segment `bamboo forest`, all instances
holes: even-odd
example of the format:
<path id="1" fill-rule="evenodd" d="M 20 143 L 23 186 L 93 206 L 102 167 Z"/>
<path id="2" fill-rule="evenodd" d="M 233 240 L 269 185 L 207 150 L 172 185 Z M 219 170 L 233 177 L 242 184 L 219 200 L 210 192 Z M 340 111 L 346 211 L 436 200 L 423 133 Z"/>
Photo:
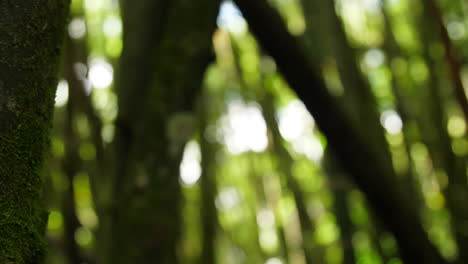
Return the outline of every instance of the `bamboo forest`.
<path id="1" fill-rule="evenodd" d="M 0 264 L 461 264 L 468 263 L 468 1 L 461 0 L 41 0 L 0 0 Z"/>

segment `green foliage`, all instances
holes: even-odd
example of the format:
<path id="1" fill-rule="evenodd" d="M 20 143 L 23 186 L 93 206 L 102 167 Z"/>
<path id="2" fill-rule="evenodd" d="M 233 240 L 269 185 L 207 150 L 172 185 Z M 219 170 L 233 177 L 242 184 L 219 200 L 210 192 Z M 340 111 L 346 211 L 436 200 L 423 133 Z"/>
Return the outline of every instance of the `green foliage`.
<path id="1" fill-rule="evenodd" d="M 60 164 L 69 154 L 67 148 L 71 143 L 62 130 L 67 117 L 64 108 L 58 107 L 50 158 L 51 190 L 48 238 L 65 241 L 68 221 L 59 200 L 72 189 L 77 223 L 71 240 L 83 256 L 95 260 L 142 261 L 146 256 L 155 257 L 150 261 L 166 261 L 160 248 L 178 255 L 179 263 L 226 263 L 300 264 L 305 263 L 404 263 L 400 242 L 384 224 L 393 219 L 380 219 L 348 174 L 335 159 L 327 138 L 320 129 L 283 77 L 275 62 L 257 42 L 242 16 L 234 8 L 219 24 L 212 37 L 200 7 L 192 10 L 186 1 L 158 5 L 160 14 L 151 13 L 138 3 L 124 0 L 120 7 L 114 1 L 73 0 L 72 17 L 85 23 L 85 34 L 71 41 L 84 44 L 86 51 L 75 60 L 88 67 L 83 76 L 91 81 L 91 93 L 85 95 L 102 126 L 96 128 L 90 115 L 70 91 L 69 104 L 78 104 L 72 117 L 78 137 L 76 152 L 78 168 L 71 181 Z M 438 28 L 425 20 L 427 1 L 378 1 L 342 0 L 328 6 L 311 0 L 322 13 L 313 13 L 302 5 L 307 1 L 270 1 L 280 13 L 289 31 L 303 42 L 308 57 L 314 58 L 315 73 L 323 77 L 328 91 L 351 119 L 355 128 L 366 141 L 362 148 L 371 148 L 378 162 L 389 163 L 388 170 L 394 170 L 398 189 L 393 193 L 409 193 L 416 207 L 416 220 L 447 260 L 467 261 L 462 252 L 468 246 L 462 235 L 467 218 L 466 156 L 468 152 L 465 117 L 452 86 L 452 78 L 466 79 L 466 10 L 454 1 L 438 1 L 455 55 L 463 67 L 457 76 L 451 75 Z M 44 94 L 33 89 L 26 97 L 13 100 L 0 98 L 0 107 L 4 107 L 10 118 L 25 120 L 19 126 L 0 134 L 0 160 L 7 160 L 8 166 L 0 167 L 0 175 L 17 175 L 3 185 L 26 187 L 9 191 L 8 197 L 26 194 L 39 198 L 39 156 L 28 163 L 28 170 L 16 171 L 23 159 L 12 161 L 12 157 L 30 157 L 31 145 L 36 151 L 47 147 L 47 127 L 37 120 L 37 112 L 22 113 L 21 106 Z M 33 214 L 31 222 L 18 229 L 13 223 L 0 221 L 0 245 L 31 235 L 38 241 L 37 223 L 45 226 L 43 214 Z M 105 65 L 115 78 L 100 90 L 92 75 L 95 65 Z M 26 204 L 13 203 L 15 207 L 0 207 L 0 215 L 5 219 L 21 208 L 36 211 L 42 206 L 30 198 Z M 60 263 L 62 255 L 71 254 L 52 246 L 48 264 Z M 185 143 L 196 141 L 200 153 L 192 154 Z M 31 70 L 31 59 L 27 57 L 19 66 Z M 400 212 L 392 212 L 394 218 L 404 221 L 407 216 Z M 104 165 L 98 161 L 103 152 L 106 156 Z M 102 151 L 96 141 L 96 137 L 104 142 Z M 51 85 L 52 78 L 39 85 Z M 50 104 L 53 92 L 46 92 Z M 356 140 L 343 132 L 344 139 Z M 103 192 L 106 203 L 99 202 Z M 212 176 L 210 184 L 202 181 Z M 457 196 L 450 190 L 461 190 Z M 0 61 L 9 66 L 13 61 Z M 19 250 L 10 254 L 17 258 Z M 47 112 L 39 106 L 39 113 Z M 70 85 L 72 80 L 64 74 Z"/>

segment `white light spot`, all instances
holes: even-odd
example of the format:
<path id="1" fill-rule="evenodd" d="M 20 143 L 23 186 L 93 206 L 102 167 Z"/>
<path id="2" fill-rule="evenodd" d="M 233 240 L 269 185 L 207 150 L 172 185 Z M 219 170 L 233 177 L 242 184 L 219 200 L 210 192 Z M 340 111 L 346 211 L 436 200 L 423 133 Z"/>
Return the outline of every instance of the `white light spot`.
<path id="1" fill-rule="evenodd" d="M 310 136 L 305 135 L 292 142 L 293 147 L 296 152 L 301 153 L 302 153 L 307 156 L 310 160 L 317 161 L 318 161 L 323 157 L 324 151 L 323 147 L 321 143 L 316 137 Z"/>
<path id="2" fill-rule="evenodd" d="M 270 211 L 272 210 L 265 209 L 261 209 L 257 214 L 257 222 L 260 228 L 272 228 L 274 227 L 275 219 L 274 214 Z"/>
<path id="3" fill-rule="evenodd" d="M 85 35 L 86 31 L 86 27 L 85 20 L 82 18 L 75 18 L 69 23 L 68 30 L 69 36 L 74 39 L 79 39 L 83 37 Z"/>
<path id="4" fill-rule="evenodd" d="M 200 148 L 197 142 L 193 141 L 189 141 L 185 147 L 182 161 L 180 165 L 180 176 L 182 181 L 184 185 L 190 186 L 194 185 L 199 179 L 202 173 L 202 169 L 200 165 L 201 157 Z"/>
<path id="5" fill-rule="evenodd" d="M 92 12 L 96 12 L 100 10 L 98 9 L 103 9 L 105 6 L 107 2 L 108 1 L 96 0 L 85 0 L 85 8 L 86 10 Z"/>
<path id="6" fill-rule="evenodd" d="M 310 160 L 319 161 L 323 156 L 324 149 L 321 142 L 313 133 L 315 125 L 314 120 L 301 101 L 297 100 L 292 100 L 287 106 L 282 108 L 278 113 L 279 125 L 279 129 L 282 136 L 284 138 L 291 143 L 295 152 L 305 154 Z"/>
<path id="7" fill-rule="evenodd" d="M 268 259 L 265 263 L 266 264 L 282 264 L 282 261 L 278 258 L 272 258 Z"/>
<path id="8" fill-rule="evenodd" d="M 119 35 L 122 31 L 122 24 L 121 20 L 118 17 L 112 16 L 106 19 L 103 24 L 103 30 L 104 34 L 108 37 L 114 37 Z"/>
<path id="9" fill-rule="evenodd" d="M 181 178 L 184 184 L 189 186 L 193 185 L 199 180 L 201 173 L 201 168 L 200 164 L 196 162 L 191 161 L 189 162 L 182 162 L 180 168 Z"/>
<path id="10" fill-rule="evenodd" d="M 398 113 L 393 110 L 388 110 L 384 112 L 383 112 L 380 120 L 382 125 L 386 130 L 388 133 L 392 134 L 396 134 L 400 133 L 403 127 L 403 123 Z"/>
<path id="11" fill-rule="evenodd" d="M 58 107 L 64 106 L 67 103 L 69 94 L 69 89 L 68 82 L 65 80 L 63 79 L 59 81 L 56 92 L 55 102 L 55 106 Z"/>
<path id="12" fill-rule="evenodd" d="M 307 110 L 302 102 L 298 100 L 292 100 L 286 107 L 282 108 L 279 112 L 279 129 L 281 134 L 286 140 L 291 141 L 299 139 L 303 133 L 307 130 L 312 131 L 315 124 L 313 119 Z"/>
<path id="13" fill-rule="evenodd" d="M 221 118 L 221 128 L 223 136 L 224 134 L 223 140 L 229 152 L 233 154 L 240 154 L 247 151 L 262 152 L 268 147 L 267 129 L 265 121 L 260 110 L 259 106 L 254 103 L 248 104 L 239 101 L 235 101 L 228 104 L 228 113 Z"/>
<path id="14" fill-rule="evenodd" d="M 93 87 L 100 89 L 108 87 L 111 84 L 113 80 L 113 70 L 112 66 L 108 62 L 101 58 L 97 58 L 92 60 L 90 64 L 89 77 L 91 83 Z"/>
<path id="15" fill-rule="evenodd" d="M 364 7 L 367 11 L 371 13 L 378 14 L 381 10 L 381 1 L 379 0 L 365 0 L 363 1 Z"/>
<path id="16" fill-rule="evenodd" d="M 240 204 L 240 199 L 238 191 L 233 187 L 226 187 L 219 193 L 216 199 L 215 204 L 218 209 L 222 211 L 225 211 L 233 209 L 235 207 Z"/>
<path id="17" fill-rule="evenodd" d="M 451 39 L 458 40 L 462 39 L 465 35 L 466 32 L 465 27 L 461 22 L 456 21 L 448 24 L 447 28 L 449 35 Z"/>
<path id="18" fill-rule="evenodd" d="M 369 49 L 364 56 L 364 61 L 367 66 L 372 68 L 376 68 L 382 65 L 385 61 L 385 56 L 383 52 L 381 50 L 377 49 Z"/>
<path id="19" fill-rule="evenodd" d="M 245 33 L 247 29 L 247 24 L 241 13 L 237 7 L 231 2 L 225 2 L 221 5 L 219 15 L 217 19 L 217 23 L 219 27 L 227 30 L 235 34 L 239 35 Z"/>

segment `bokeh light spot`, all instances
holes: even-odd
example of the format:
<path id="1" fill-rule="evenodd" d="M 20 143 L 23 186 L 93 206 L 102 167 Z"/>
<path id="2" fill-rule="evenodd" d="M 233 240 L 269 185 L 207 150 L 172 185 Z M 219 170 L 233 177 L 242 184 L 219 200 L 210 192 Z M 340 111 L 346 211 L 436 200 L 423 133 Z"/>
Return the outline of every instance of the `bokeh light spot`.
<path id="1" fill-rule="evenodd" d="M 99 89 L 106 88 L 112 83 L 113 79 L 113 69 L 111 65 L 105 60 L 101 58 L 96 58 L 92 60 L 91 59 L 89 74 L 89 78 L 91 82 L 92 86 Z"/>
<path id="2" fill-rule="evenodd" d="M 68 101 L 69 93 L 69 86 L 67 81 L 63 79 L 61 80 L 60 80 L 57 86 L 56 94 L 55 99 L 55 106 L 58 107 L 64 106 Z"/>

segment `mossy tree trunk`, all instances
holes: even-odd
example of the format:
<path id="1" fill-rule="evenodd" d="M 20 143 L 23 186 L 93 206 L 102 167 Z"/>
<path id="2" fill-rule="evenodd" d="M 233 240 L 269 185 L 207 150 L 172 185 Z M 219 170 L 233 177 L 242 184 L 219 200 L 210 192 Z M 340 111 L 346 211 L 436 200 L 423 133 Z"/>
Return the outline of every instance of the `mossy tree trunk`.
<path id="1" fill-rule="evenodd" d="M 106 263 L 149 263 L 172 264 L 178 263 L 177 250 L 180 233 L 180 206 L 181 192 L 179 182 L 179 167 L 185 143 L 193 134 L 195 117 L 193 113 L 193 101 L 200 87 L 205 70 L 212 58 L 211 39 L 215 26 L 219 2 L 210 0 L 195 1 L 185 1 L 149 0 L 136 2 L 123 0 L 122 4 L 124 31 L 124 45 L 116 87 L 119 98 L 114 155 L 111 206 L 109 228 L 105 235 L 109 237 Z"/>
<path id="2" fill-rule="evenodd" d="M 59 58 L 68 6 L 68 0 L 27 0 L 23 1 L 0 1 L 0 8 L 0 263 L 42 263 L 45 253 L 44 235 L 47 217 L 42 200 L 42 190 L 43 180 L 41 169 L 45 150 L 48 145 L 57 76 Z"/>

